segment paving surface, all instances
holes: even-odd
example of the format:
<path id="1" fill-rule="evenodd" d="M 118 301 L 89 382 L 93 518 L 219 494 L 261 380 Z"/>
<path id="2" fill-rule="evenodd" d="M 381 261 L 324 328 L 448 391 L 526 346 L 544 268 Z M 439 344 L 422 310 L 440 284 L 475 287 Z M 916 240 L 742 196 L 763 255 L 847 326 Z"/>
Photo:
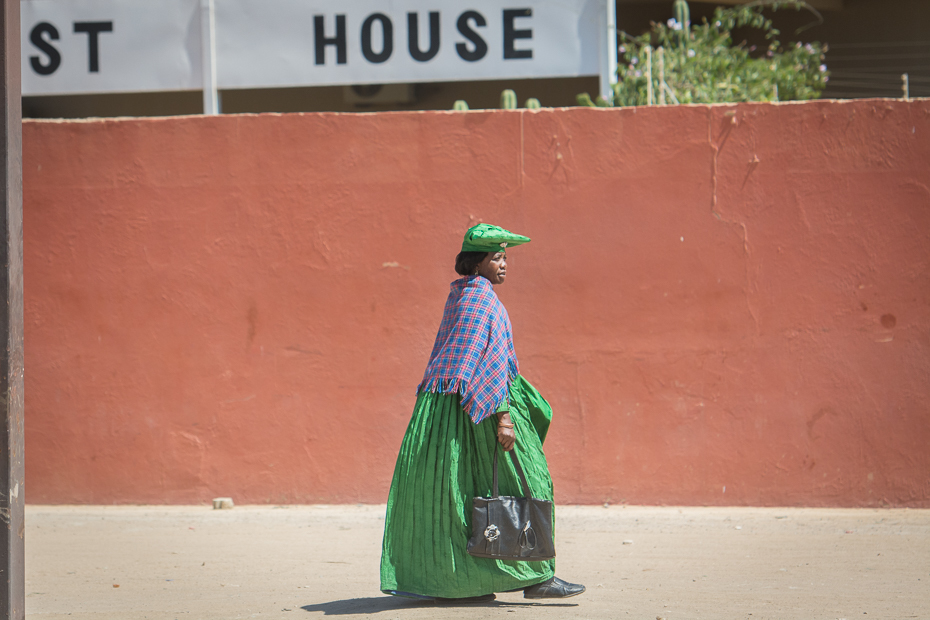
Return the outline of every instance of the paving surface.
<path id="1" fill-rule="evenodd" d="M 584 595 L 560 602 L 528 604 L 519 593 L 501 594 L 495 602 L 479 607 L 436 606 L 380 595 L 378 573 L 384 506 L 335 506 L 243 507 L 215 511 L 205 506 L 27 507 L 27 618 L 82 620 L 277 618 L 295 620 L 340 616 L 380 619 L 494 618 L 543 620 L 568 618 L 695 619 L 930 619 L 930 510 L 613 507 L 558 507 L 558 575 L 589 587 Z"/>

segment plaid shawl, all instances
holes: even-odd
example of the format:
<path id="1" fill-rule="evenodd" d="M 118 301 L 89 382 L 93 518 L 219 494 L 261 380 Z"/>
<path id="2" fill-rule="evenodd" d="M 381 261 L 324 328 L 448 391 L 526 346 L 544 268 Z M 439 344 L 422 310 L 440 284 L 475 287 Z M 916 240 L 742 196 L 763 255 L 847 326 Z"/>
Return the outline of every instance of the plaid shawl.
<path id="1" fill-rule="evenodd" d="M 512 339 L 512 326 L 507 312 L 495 293 L 490 282 L 482 276 L 468 276 L 452 282 L 441 323 L 423 380 L 417 392 L 460 393 L 462 407 L 476 424 L 495 412 L 508 399 L 510 382 L 520 373 Z"/>

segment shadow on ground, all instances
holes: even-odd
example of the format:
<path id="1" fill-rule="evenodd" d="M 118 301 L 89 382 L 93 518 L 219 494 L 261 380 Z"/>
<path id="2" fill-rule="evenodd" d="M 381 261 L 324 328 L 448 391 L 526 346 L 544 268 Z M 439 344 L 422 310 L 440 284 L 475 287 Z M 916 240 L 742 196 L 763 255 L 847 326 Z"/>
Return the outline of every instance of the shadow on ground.
<path id="1" fill-rule="evenodd" d="M 420 601 L 391 596 L 382 596 L 339 600 L 324 603 L 301 606 L 301 609 L 310 612 L 321 612 L 325 615 L 365 615 L 411 608 L 437 607 L 500 608 L 531 607 L 542 605 L 539 603 L 495 601 L 483 604 L 472 604 L 456 605 L 452 603 L 436 603 L 432 601 Z M 544 605 L 548 607 L 577 607 L 574 603 L 549 603 Z"/>

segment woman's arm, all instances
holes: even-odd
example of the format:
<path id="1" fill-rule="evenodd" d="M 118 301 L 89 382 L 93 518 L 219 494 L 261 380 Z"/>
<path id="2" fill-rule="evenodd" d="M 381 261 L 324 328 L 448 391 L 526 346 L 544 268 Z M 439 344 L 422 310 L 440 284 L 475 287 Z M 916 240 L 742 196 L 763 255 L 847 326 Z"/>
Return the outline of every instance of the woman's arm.
<path id="1" fill-rule="evenodd" d="M 510 417 L 509 411 L 504 411 L 497 414 L 498 421 L 497 436 L 498 440 L 504 451 L 509 451 L 513 449 L 516 440 L 516 436 L 513 424 Z"/>

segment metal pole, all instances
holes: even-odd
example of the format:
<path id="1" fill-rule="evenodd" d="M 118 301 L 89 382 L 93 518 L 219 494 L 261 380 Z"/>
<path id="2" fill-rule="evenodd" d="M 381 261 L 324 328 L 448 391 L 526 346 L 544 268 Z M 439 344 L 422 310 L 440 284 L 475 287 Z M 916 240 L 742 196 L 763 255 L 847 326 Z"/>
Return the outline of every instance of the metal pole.
<path id="1" fill-rule="evenodd" d="M 647 95 L 647 105 L 654 105 L 655 100 L 654 95 L 654 91 L 652 69 L 652 49 L 650 45 L 645 46 L 646 58 Z"/>
<path id="2" fill-rule="evenodd" d="M 666 105 L 665 76 L 664 49 L 665 48 L 660 46 L 657 50 L 658 58 L 659 80 L 659 94 L 658 101 L 659 105 Z"/>
<path id="3" fill-rule="evenodd" d="M 616 5 L 615 0 L 606 0 L 606 70 L 606 74 L 602 76 L 601 93 L 604 98 L 609 101 L 613 101 L 613 86 L 617 81 L 617 51 L 618 43 L 617 38 L 616 15 Z"/>
<path id="4" fill-rule="evenodd" d="M 203 114 L 208 115 L 215 115 L 220 113 L 216 74 L 215 11 L 214 0 L 201 0 L 201 32 L 202 54 L 203 98 Z"/>
<path id="5" fill-rule="evenodd" d="M 0 331 L 6 343 L 0 350 L 0 398 L 4 421 L 0 428 L 0 563 L 0 620 L 21 620 L 25 618 L 24 552 L 24 512 L 23 345 L 22 152 L 20 0 L 0 0 L 0 48 L 2 55 L 0 62 L 0 147 L 0 194 L 3 204 L 0 214 L 0 229 L 3 233 L 0 243 Z"/>
<path id="6" fill-rule="evenodd" d="M 903 96 L 904 100 L 909 100 L 909 74 L 905 72 L 902 76 L 902 86 Z"/>

